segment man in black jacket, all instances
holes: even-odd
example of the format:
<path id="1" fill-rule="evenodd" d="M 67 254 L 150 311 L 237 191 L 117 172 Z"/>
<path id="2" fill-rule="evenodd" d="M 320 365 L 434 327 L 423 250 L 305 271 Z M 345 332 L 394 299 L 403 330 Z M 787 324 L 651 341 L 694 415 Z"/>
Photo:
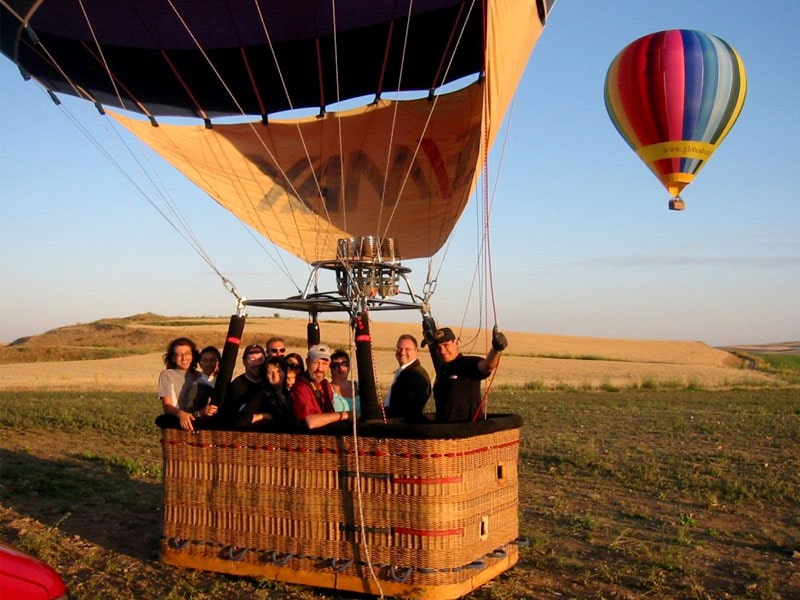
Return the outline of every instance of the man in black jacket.
<path id="1" fill-rule="evenodd" d="M 429 375 L 418 359 L 418 346 L 416 338 L 409 334 L 402 334 L 397 340 L 395 356 L 398 362 L 399 367 L 395 372 L 394 380 L 385 401 L 385 408 L 386 416 L 392 418 L 401 418 L 413 422 L 422 422 L 426 420 L 424 416 L 424 409 L 431 393 L 431 383 Z"/>
<path id="2" fill-rule="evenodd" d="M 481 381 L 489 377 L 497 367 L 500 361 L 500 354 L 508 345 L 507 337 L 494 325 L 492 337 L 492 345 L 485 358 L 478 356 L 468 356 L 461 353 L 458 339 L 449 327 L 437 329 L 428 341 L 431 345 L 436 373 L 433 391 L 436 409 L 436 421 L 441 422 L 473 422 L 479 419 L 483 406 L 481 392 Z"/>
<path id="3" fill-rule="evenodd" d="M 218 423 L 221 428 L 232 429 L 245 427 L 252 424 L 252 411 L 246 413 L 245 409 L 249 406 L 258 406 L 266 392 L 266 386 L 264 380 L 264 367 L 266 359 L 266 353 L 263 347 L 257 344 L 251 344 L 245 348 L 242 358 L 244 372 L 230 382 L 227 388 L 225 402 L 221 408 Z"/>

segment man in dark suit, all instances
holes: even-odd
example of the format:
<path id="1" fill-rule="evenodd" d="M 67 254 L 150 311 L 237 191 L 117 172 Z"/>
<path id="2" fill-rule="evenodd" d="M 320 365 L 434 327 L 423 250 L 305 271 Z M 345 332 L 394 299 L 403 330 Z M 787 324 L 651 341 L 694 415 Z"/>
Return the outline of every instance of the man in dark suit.
<path id="1" fill-rule="evenodd" d="M 399 367 L 395 372 L 394 380 L 385 401 L 385 408 L 386 416 L 392 418 L 401 418 L 413 422 L 422 422 L 426 420 L 424 416 L 424 408 L 431 394 L 431 383 L 429 375 L 418 359 L 418 346 L 416 338 L 409 334 L 402 334 L 397 340 L 395 356 L 398 362 Z"/>

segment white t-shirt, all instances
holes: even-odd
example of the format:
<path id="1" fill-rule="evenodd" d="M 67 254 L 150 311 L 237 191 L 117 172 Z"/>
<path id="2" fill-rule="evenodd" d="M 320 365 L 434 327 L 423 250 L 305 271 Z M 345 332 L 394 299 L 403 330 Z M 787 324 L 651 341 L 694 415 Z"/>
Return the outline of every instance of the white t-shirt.
<path id="1" fill-rule="evenodd" d="M 158 381 L 158 394 L 159 398 L 170 398 L 173 406 L 185 411 L 191 412 L 194 407 L 194 394 L 190 393 L 193 388 L 193 384 L 196 378 L 196 373 L 192 371 L 183 371 L 179 369 L 166 369 L 160 373 Z"/>

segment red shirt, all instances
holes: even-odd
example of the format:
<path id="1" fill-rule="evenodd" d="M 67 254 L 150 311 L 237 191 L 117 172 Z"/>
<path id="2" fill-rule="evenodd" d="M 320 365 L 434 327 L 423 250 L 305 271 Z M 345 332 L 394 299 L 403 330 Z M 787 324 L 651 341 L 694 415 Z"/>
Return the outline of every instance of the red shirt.
<path id="1" fill-rule="evenodd" d="M 298 424 L 304 425 L 306 417 L 313 414 L 328 413 L 334 412 L 332 403 L 333 399 L 333 392 L 329 382 L 326 378 L 319 384 L 308 379 L 307 375 L 299 376 L 291 389 L 291 399 L 293 411 Z"/>

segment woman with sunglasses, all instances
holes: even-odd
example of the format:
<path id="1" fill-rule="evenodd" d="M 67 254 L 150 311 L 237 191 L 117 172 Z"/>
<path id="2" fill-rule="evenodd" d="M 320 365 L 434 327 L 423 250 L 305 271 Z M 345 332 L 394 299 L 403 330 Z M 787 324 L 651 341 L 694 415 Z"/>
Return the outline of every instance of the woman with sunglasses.
<path id="1" fill-rule="evenodd" d="M 346 351 L 339 349 L 332 353 L 330 366 L 331 370 L 331 386 L 333 390 L 333 402 L 334 410 L 338 412 L 351 412 L 355 404 L 356 414 L 360 414 L 360 408 L 358 384 L 351 376 L 350 363 L 350 359 L 349 355 Z"/>
<path id="2" fill-rule="evenodd" d="M 298 376 L 305 371 L 305 367 L 303 359 L 298 353 L 291 353 L 286 355 L 285 359 L 286 373 L 286 377 L 285 384 L 286 388 L 290 390 L 294 384 Z"/>

